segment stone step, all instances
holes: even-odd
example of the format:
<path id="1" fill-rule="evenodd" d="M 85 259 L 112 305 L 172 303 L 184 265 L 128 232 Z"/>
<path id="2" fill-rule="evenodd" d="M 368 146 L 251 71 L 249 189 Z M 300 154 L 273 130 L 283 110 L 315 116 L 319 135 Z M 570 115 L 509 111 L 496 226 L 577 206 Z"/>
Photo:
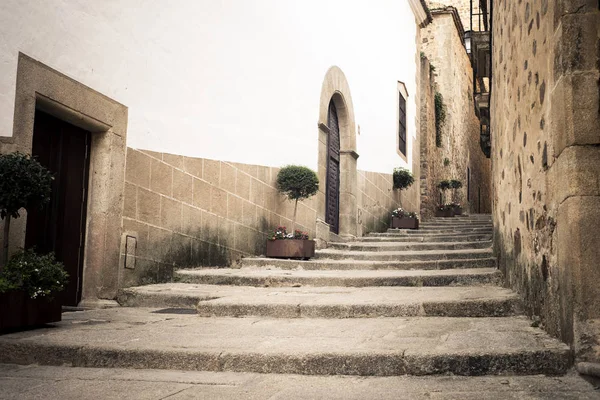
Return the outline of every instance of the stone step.
<path id="1" fill-rule="evenodd" d="M 213 268 L 209 269 L 186 269 L 175 271 L 175 277 L 178 282 L 217 285 L 225 285 L 279 287 L 292 286 L 328 286 L 351 287 L 388 286 L 434 286 L 500 284 L 502 276 L 501 272 L 494 268 L 452 269 L 448 270 L 412 270 L 408 271 L 394 270 L 291 270 L 256 268 L 243 268 L 239 269 L 221 268 Z"/>
<path id="2" fill-rule="evenodd" d="M 436 235 L 422 236 L 408 235 L 402 236 L 391 234 L 384 234 L 381 236 L 368 236 L 356 238 L 356 242 L 367 242 L 367 243 L 384 242 L 457 242 L 491 241 L 493 234 L 485 234 L 463 235 L 465 236 L 457 235 L 452 236 L 448 235 Z"/>
<path id="3" fill-rule="evenodd" d="M 456 224 L 452 224 L 434 223 L 420 222 L 419 229 L 436 229 L 459 228 L 487 228 L 491 229 L 494 226 L 490 223 L 476 223 Z"/>
<path id="4" fill-rule="evenodd" d="M 391 228 L 387 230 L 387 233 L 401 233 L 414 234 L 427 233 L 460 234 L 489 233 L 493 233 L 493 229 L 490 227 L 475 227 L 477 228 L 469 227 L 464 228 L 462 227 L 448 226 L 450 227 L 434 228 L 420 228 L 415 230 L 407 229 L 393 229 Z"/>
<path id="5" fill-rule="evenodd" d="M 316 270 L 433 270 L 456 269 L 496 267 L 496 259 L 492 257 L 467 259 L 412 261 L 383 261 L 361 260 L 330 260 L 316 259 L 306 260 L 284 259 L 254 257 L 252 258 L 242 258 L 240 264 L 243 267 L 268 267 L 284 269 L 288 270 L 293 269 Z"/>
<path id="6" fill-rule="evenodd" d="M 120 305 L 131 307 L 197 307 L 199 315 L 207 317 L 226 317 L 257 316 L 277 318 L 354 318 L 432 316 L 465 317 L 495 317 L 515 315 L 519 310 L 520 301 L 515 293 L 507 289 L 495 286 L 435 287 L 360 287 L 285 287 L 275 288 L 210 285 L 202 285 L 185 283 L 167 283 L 121 289 L 117 299 Z"/>
<path id="7" fill-rule="evenodd" d="M 488 258 L 493 256 L 492 249 L 449 250 L 398 251 L 355 251 L 327 249 L 317 251 L 315 255 L 315 259 L 331 259 L 335 260 L 346 259 L 380 261 L 416 261 L 439 260 L 461 259 Z"/>
<path id="8" fill-rule="evenodd" d="M 64 313 L 62 321 L 52 327 L 0 336 L 0 363 L 65 365 L 88 367 L 249 372 L 314 375 L 351 375 L 374 376 L 452 374 L 456 375 L 541 374 L 556 375 L 565 373 L 570 365 L 570 348 L 539 329 L 531 327 L 531 321 L 524 317 L 480 318 L 412 317 L 406 318 L 338 319 L 203 318 L 165 310 L 138 308 L 114 308 Z"/>
<path id="9" fill-rule="evenodd" d="M 410 230 L 400 229 L 389 229 L 384 232 L 373 232 L 366 235 L 369 237 L 381 237 L 382 235 L 387 236 L 389 235 L 402 237 L 409 236 L 433 236 L 437 235 L 452 236 L 479 235 L 493 235 L 493 229 L 468 229 L 470 230 L 442 229 L 431 230 L 427 229 Z"/>
<path id="10" fill-rule="evenodd" d="M 359 242 L 337 243 L 331 243 L 328 248 L 331 249 L 353 251 L 392 251 L 425 250 L 450 250 L 479 249 L 492 248 L 492 241 L 458 242 L 419 242 L 397 243 L 390 242 L 370 243 Z"/>

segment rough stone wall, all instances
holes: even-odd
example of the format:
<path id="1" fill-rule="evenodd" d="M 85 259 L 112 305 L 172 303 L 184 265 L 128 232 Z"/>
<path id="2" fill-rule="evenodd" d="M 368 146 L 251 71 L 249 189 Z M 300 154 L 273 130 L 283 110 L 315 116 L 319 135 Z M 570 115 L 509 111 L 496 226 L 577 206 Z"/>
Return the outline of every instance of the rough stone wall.
<path id="1" fill-rule="evenodd" d="M 293 204 L 275 190 L 275 184 L 278 168 L 172 155 L 128 148 L 127 156 L 123 224 L 124 235 L 131 235 L 137 239 L 137 249 L 135 253 L 135 269 L 125 268 L 126 250 L 123 242 L 121 262 L 122 269 L 121 286 L 129 286 L 144 283 L 167 281 L 171 278 L 174 267 L 227 266 L 244 256 L 265 254 L 267 232 L 282 224 L 291 230 L 291 220 L 293 216 Z M 299 203 L 296 229 L 306 230 L 314 238 L 316 216 L 315 197 Z M 134 261 L 129 257 L 128 264 Z"/>
<path id="2" fill-rule="evenodd" d="M 422 122 L 421 139 L 421 156 L 423 160 L 422 185 L 425 191 L 421 213 L 426 217 L 431 214 L 440 201 L 440 194 L 436 187 L 441 180 L 450 179 L 459 179 L 463 184 L 463 188 L 457 191 L 454 201 L 459 202 L 469 213 L 491 213 L 491 163 L 482 152 L 479 145 L 480 127 L 474 110 L 473 95 L 472 69 L 459 32 L 462 30 L 455 10 L 449 9 L 441 11 L 432 11 L 433 22 L 422 31 L 422 50 L 424 57 L 428 59 L 436 90 L 442 94 L 446 110 L 446 121 L 442 129 L 442 147 L 436 147 L 435 130 L 431 125 L 436 117 L 429 112 L 429 116 L 420 116 L 429 123 Z M 429 78 L 421 72 L 422 90 L 426 91 L 423 101 L 431 103 L 431 88 L 427 88 Z M 447 193 L 446 203 L 450 201 L 451 193 Z M 470 170 L 470 181 L 466 179 Z"/>
<path id="3" fill-rule="evenodd" d="M 463 26 L 465 30 L 471 30 L 471 0 L 444 0 L 442 1 L 427 1 L 430 10 L 442 9 L 448 6 L 454 7 L 457 11 Z M 483 22 L 480 24 L 479 19 L 474 15 L 472 31 L 478 31 L 481 24 L 483 31 Z M 473 0 L 473 13 L 477 15 L 480 11 L 479 0 Z"/>
<path id="4" fill-rule="evenodd" d="M 415 183 L 407 189 L 401 191 L 393 189 L 393 179 L 391 174 L 387 174 L 374 172 L 358 171 L 359 211 L 358 221 L 359 225 L 359 235 L 364 235 L 370 232 L 379 232 L 384 231 L 389 227 L 392 210 L 400 206 L 409 211 L 415 212 L 419 213 L 419 205 L 417 199 L 419 189 L 418 180 L 418 176 L 415 176 Z"/>
<path id="5" fill-rule="evenodd" d="M 520 293 L 530 315 L 540 317 L 542 326 L 550 333 L 571 344 L 579 359 L 600 360 L 600 269 L 598 265 L 600 249 L 597 231 L 600 221 L 600 128 L 598 84 L 598 58 L 600 17 L 596 0 L 537 0 L 521 1 L 497 0 L 494 4 L 493 27 L 493 80 L 491 106 L 494 201 L 495 248 L 508 285 Z"/>

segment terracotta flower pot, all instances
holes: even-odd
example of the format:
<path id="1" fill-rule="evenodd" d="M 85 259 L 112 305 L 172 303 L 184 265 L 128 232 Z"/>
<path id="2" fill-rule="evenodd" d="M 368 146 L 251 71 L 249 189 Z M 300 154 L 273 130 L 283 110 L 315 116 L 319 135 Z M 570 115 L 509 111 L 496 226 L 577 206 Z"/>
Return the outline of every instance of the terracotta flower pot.
<path id="1" fill-rule="evenodd" d="M 0 331 L 31 327 L 60 321 L 62 309 L 60 302 L 56 297 L 51 300 L 45 297 L 35 299 L 31 299 L 28 294 L 23 291 L 10 291 L 0 294 Z"/>
<path id="2" fill-rule="evenodd" d="M 267 249 L 266 253 L 267 257 L 278 258 L 295 258 L 308 259 L 315 256 L 315 240 L 289 239 L 279 239 L 277 240 L 267 240 Z"/>
<path id="3" fill-rule="evenodd" d="M 438 217 L 454 217 L 455 215 L 454 210 L 452 209 L 441 210 L 437 209 L 435 213 L 435 216 Z"/>
<path id="4" fill-rule="evenodd" d="M 419 220 L 416 218 L 402 217 L 404 218 L 396 217 L 392 217 L 391 228 L 394 229 L 419 229 Z"/>

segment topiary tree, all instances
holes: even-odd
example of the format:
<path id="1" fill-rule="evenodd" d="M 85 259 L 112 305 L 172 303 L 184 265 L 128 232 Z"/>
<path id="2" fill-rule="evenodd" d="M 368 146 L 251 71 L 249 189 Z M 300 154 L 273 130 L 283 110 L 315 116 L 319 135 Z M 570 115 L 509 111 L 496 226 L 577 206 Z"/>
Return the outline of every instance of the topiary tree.
<path id="1" fill-rule="evenodd" d="M 438 188 L 439 188 L 441 192 L 444 197 L 444 202 L 446 202 L 447 198 L 446 200 L 445 192 L 451 188 L 451 184 L 449 180 L 443 180 L 438 184 Z"/>
<path id="2" fill-rule="evenodd" d="M 393 188 L 402 190 L 407 188 L 411 186 L 414 182 L 414 178 L 412 174 L 408 169 L 404 168 L 394 168 L 393 173 Z"/>
<path id="3" fill-rule="evenodd" d="M 0 156 L 0 219 L 5 219 L 4 232 L 3 255 L 0 265 L 6 264 L 8 257 L 9 231 L 11 218 L 16 218 L 20 216 L 19 211 L 23 208 L 27 210 L 43 206 L 50 201 L 52 178 L 51 173 L 36 160 L 25 154 L 17 152 Z"/>
<path id="4" fill-rule="evenodd" d="M 462 182 L 458 180 L 453 179 L 449 181 L 449 188 L 452 189 L 453 193 L 452 197 L 453 201 L 453 203 L 456 199 L 456 191 L 461 188 L 463 187 L 463 186 Z"/>
<path id="5" fill-rule="evenodd" d="M 294 211 L 292 225 L 292 233 L 295 233 L 295 225 L 298 201 L 306 199 L 317 193 L 319 188 L 319 181 L 316 173 L 307 167 L 295 165 L 289 165 L 282 168 L 281 169 L 278 174 L 276 183 L 278 191 L 288 197 L 289 200 L 295 201 Z"/>

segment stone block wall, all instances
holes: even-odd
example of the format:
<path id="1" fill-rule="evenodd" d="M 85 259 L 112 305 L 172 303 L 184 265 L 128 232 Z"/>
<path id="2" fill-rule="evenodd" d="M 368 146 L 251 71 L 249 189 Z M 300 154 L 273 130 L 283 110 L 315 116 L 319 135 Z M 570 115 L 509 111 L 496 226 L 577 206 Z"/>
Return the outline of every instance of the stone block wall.
<path id="1" fill-rule="evenodd" d="M 491 106 L 494 197 L 495 248 L 508 285 L 520 293 L 530 315 L 540 319 L 543 327 L 552 334 L 571 344 L 579 359 L 600 361 L 600 267 L 600 241 L 596 232 L 600 222 L 600 127 L 598 79 L 598 58 L 600 19 L 597 0 L 541 0 L 516 2 L 505 0 L 496 0 L 494 4 L 493 27 L 493 81 Z"/>
<path id="2" fill-rule="evenodd" d="M 281 224 L 291 230 L 294 204 L 278 193 L 275 187 L 276 178 L 279 168 L 189 157 L 128 148 L 126 165 L 120 269 L 120 285 L 124 286 L 169 281 L 175 267 L 229 266 L 236 263 L 241 257 L 265 254 L 267 233 Z M 392 189 L 392 175 L 359 171 L 359 234 L 388 228 L 390 211 L 401 203 L 413 211 L 416 206 L 406 190 L 401 195 Z M 317 207 L 318 201 L 324 201 L 324 194 L 320 192 L 312 198 L 299 203 L 296 228 L 309 232 L 311 238 L 315 238 Z"/>
<path id="3" fill-rule="evenodd" d="M 294 205 L 276 191 L 275 184 L 278 168 L 188 157 L 128 148 L 127 157 L 123 220 L 123 240 L 121 252 L 122 286 L 170 280 L 174 267 L 227 266 L 244 256 L 265 254 L 267 232 L 281 225 L 291 229 Z M 296 228 L 308 231 L 310 236 L 314 238 L 316 216 L 315 203 L 318 196 L 299 203 Z M 126 235 L 134 237 L 138 247 L 133 251 L 133 244 L 126 248 Z"/>
<path id="4" fill-rule="evenodd" d="M 418 188 L 418 177 L 415 177 L 415 183 L 407 189 L 401 191 L 393 189 L 393 179 L 392 174 L 387 174 L 374 172 L 358 171 L 358 180 L 359 202 L 358 212 L 359 236 L 365 235 L 370 232 L 380 232 L 384 231 L 389 227 L 392 210 L 400 206 L 409 211 L 415 212 L 419 213 L 419 205 L 417 200 Z"/>
<path id="5" fill-rule="evenodd" d="M 479 145 L 480 125 L 474 109 L 472 71 L 469 58 L 464 47 L 461 34 L 462 26 L 455 9 L 448 8 L 439 11 L 432 10 L 433 22 L 423 29 L 422 35 L 421 88 L 421 171 L 422 202 L 421 213 L 425 219 L 433 214 L 435 208 L 441 201 L 437 186 L 441 180 L 458 179 L 463 183 L 463 188 L 457 191 L 454 201 L 460 203 L 468 213 L 491 213 L 491 162 L 484 155 Z M 442 147 L 436 147 L 436 141 L 434 101 L 435 91 L 442 94 L 446 110 L 446 121 L 441 131 Z M 452 194 L 448 192 L 444 202 L 452 201 Z"/>

